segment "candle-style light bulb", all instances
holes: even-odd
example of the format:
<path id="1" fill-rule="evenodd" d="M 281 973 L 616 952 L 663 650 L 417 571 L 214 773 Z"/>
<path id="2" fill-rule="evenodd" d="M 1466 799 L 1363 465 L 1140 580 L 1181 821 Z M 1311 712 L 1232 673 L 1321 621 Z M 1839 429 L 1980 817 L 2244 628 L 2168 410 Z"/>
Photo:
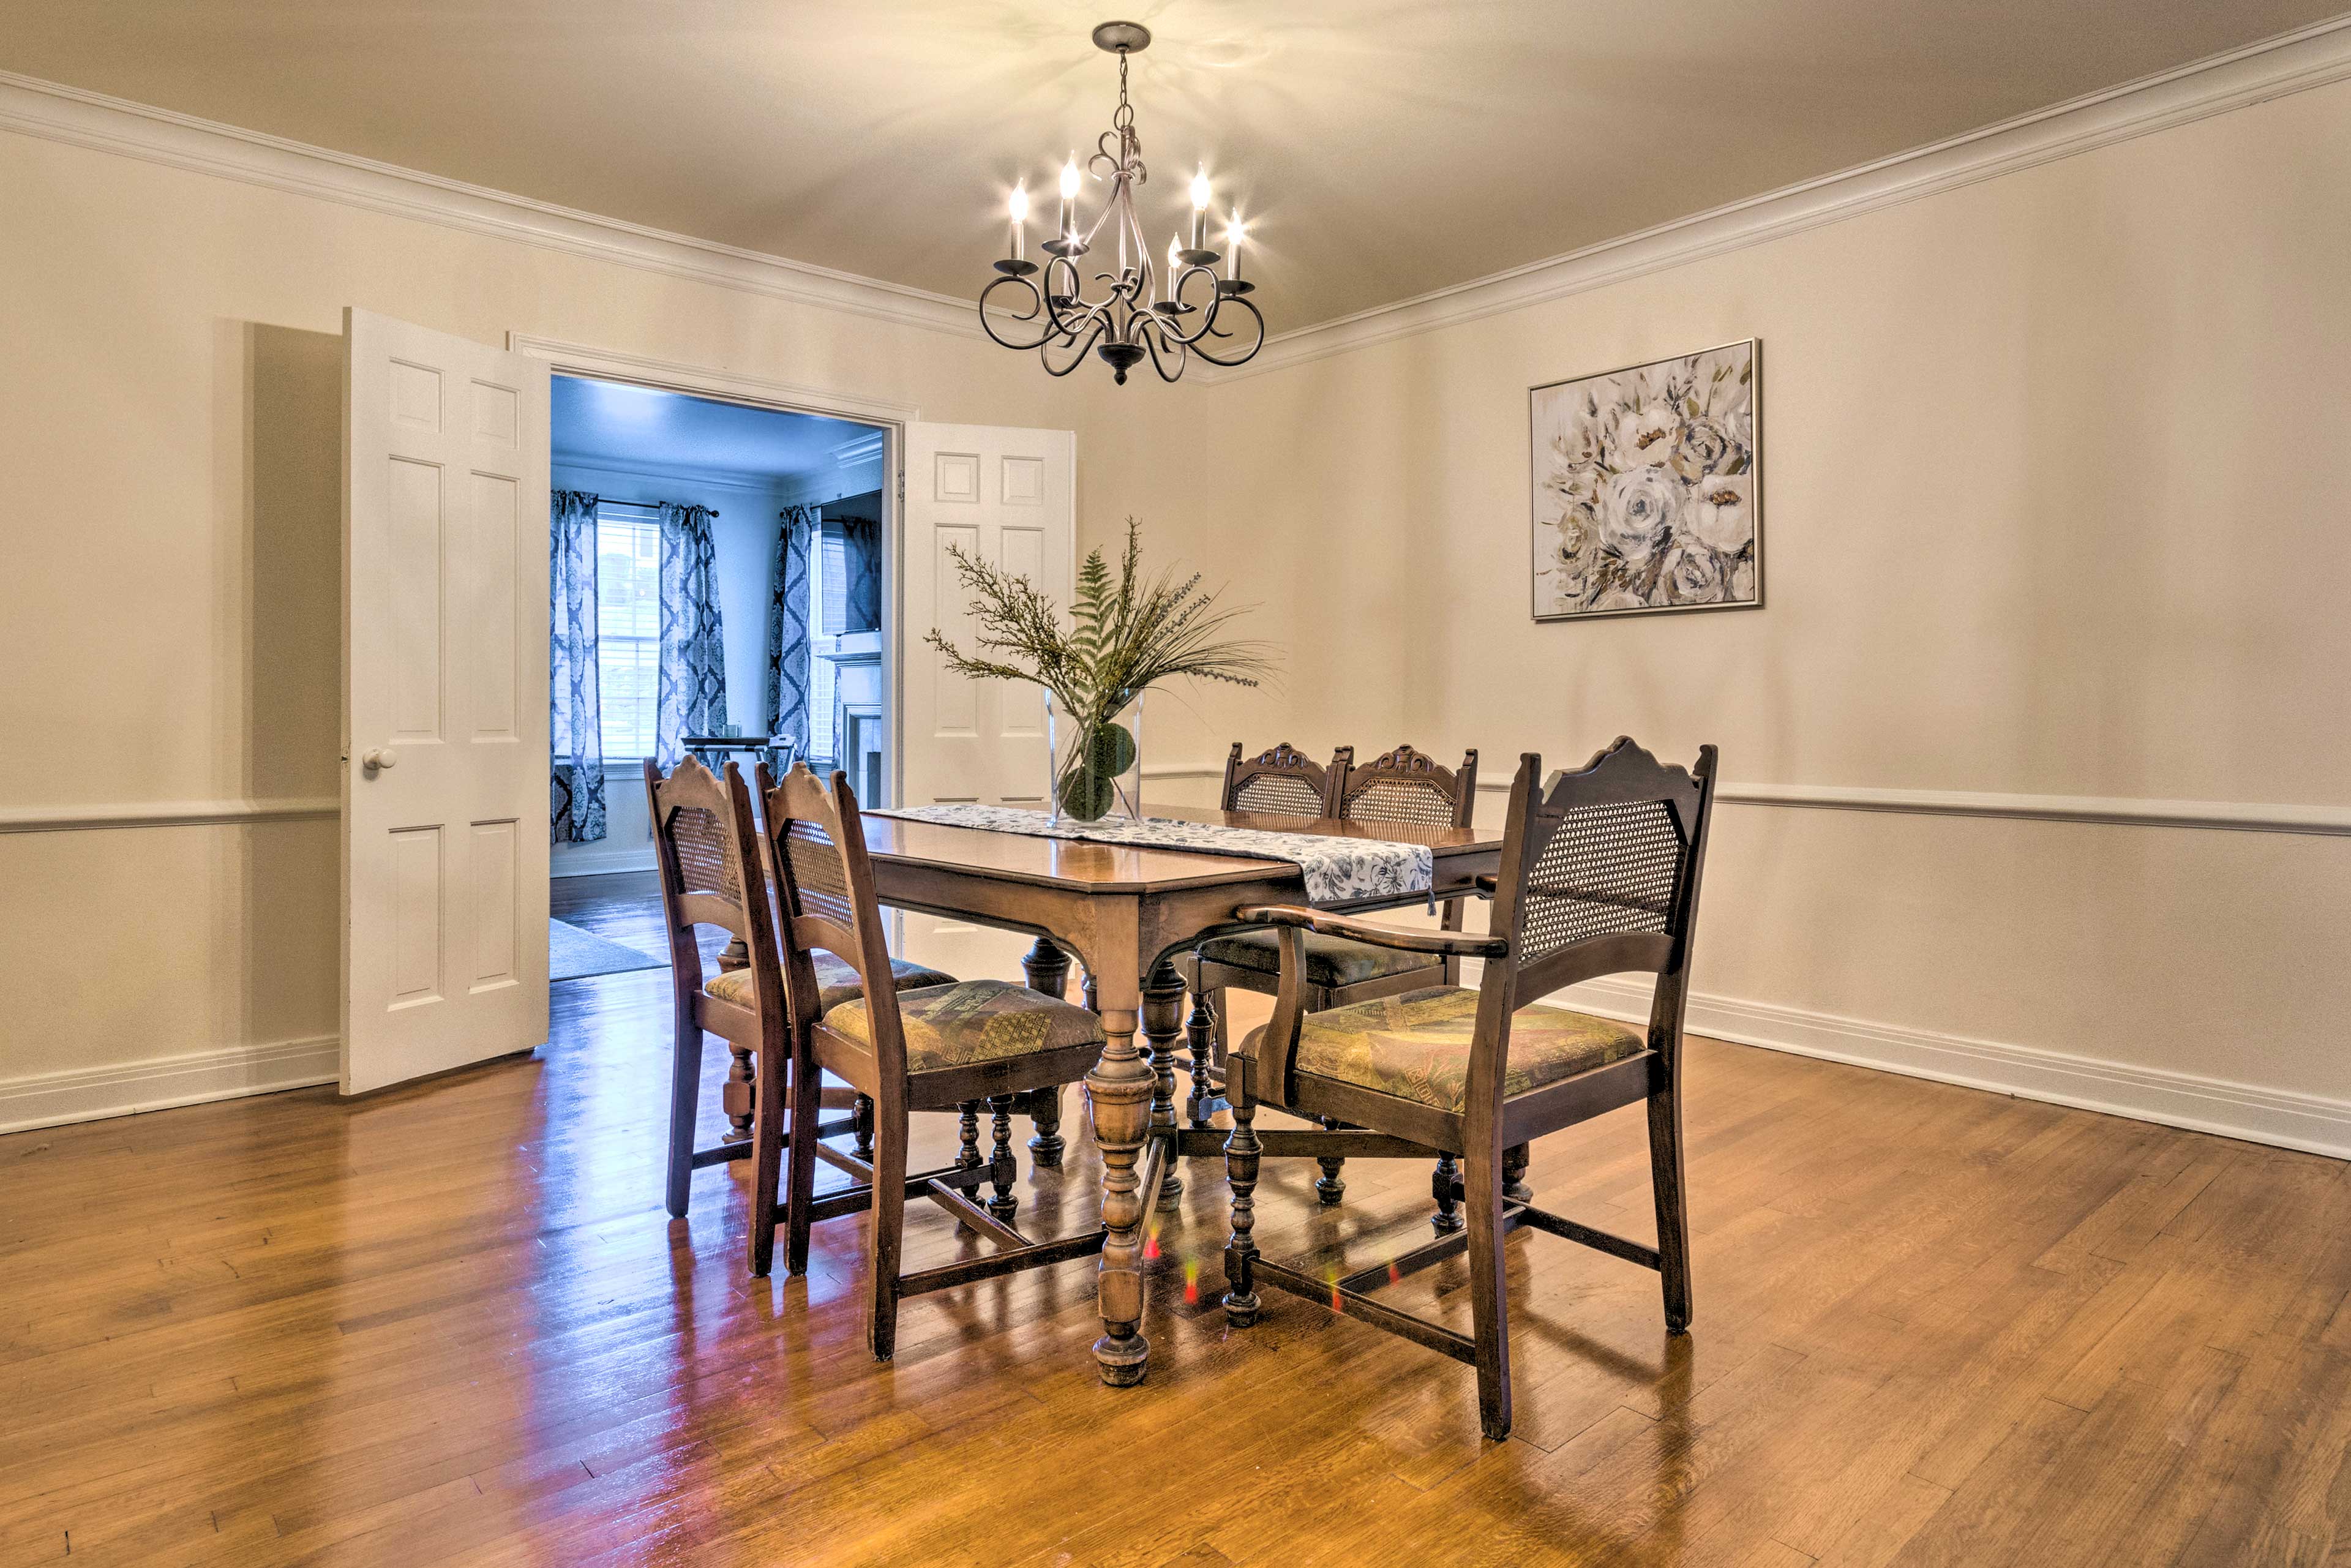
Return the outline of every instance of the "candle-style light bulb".
<path id="1" fill-rule="evenodd" d="M 1193 206 L 1192 238 L 1192 249 L 1198 250 L 1204 248 L 1206 214 L 1212 194 L 1203 165 L 1196 174 L 1190 185 L 1190 194 Z"/>
<path id="2" fill-rule="evenodd" d="M 1017 185 L 1009 199 L 1010 232 L 1010 245 L 1009 258 L 1016 262 L 1025 260 L 1025 224 L 1028 214 L 1029 203 L 1024 183 Z"/>
<path id="3" fill-rule="evenodd" d="M 1062 241 L 1066 244 L 1074 240 L 1075 219 L 1074 214 L 1074 203 L 1079 190 L 1080 177 L 1072 151 L 1060 176 L 1060 189 L 1061 203 L 1060 231 Z"/>
<path id="4" fill-rule="evenodd" d="M 1177 281 L 1182 270 L 1181 253 L 1181 235 L 1172 232 L 1167 255 L 1167 269 L 1161 290 L 1162 298 L 1172 303 L 1176 299 Z"/>
<path id="5" fill-rule="evenodd" d="M 1240 274 L 1240 256 L 1243 239 L 1246 230 L 1237 208 L 1230 214 L 1227 235 L 1228 244 L 1228 281 L 1238 281 Z"/>

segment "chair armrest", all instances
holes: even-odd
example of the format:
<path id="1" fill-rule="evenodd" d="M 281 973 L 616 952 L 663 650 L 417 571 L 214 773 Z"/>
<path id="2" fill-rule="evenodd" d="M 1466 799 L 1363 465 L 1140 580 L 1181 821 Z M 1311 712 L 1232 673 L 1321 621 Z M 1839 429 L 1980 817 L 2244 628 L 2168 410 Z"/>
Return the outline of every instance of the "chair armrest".
<path id="1" fill-rule="evenodd" d="M 1397 929 L 1343 915 L 1290 905 L 1251 905 L 1235 909 L 1234 919 L 1250 924 L 1290 926 L 1396 950 L 1447 956 L 1485 958 L 1498 956 L 1507 951 L 1507 939 L 1492 936 L 1442 931 Z"/>

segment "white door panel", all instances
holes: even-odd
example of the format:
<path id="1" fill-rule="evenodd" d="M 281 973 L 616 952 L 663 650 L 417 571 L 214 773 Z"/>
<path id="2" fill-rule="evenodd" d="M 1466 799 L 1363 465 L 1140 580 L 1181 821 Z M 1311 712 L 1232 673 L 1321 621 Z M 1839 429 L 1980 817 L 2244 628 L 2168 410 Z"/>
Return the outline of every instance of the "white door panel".
<path id="1" fill-rule="evenodd" d="M 544 1043 L 548 1027 L 548 371 L 544 362 L 351 308 L 346 312 L 343 1092 L 356 1093 Z"/>
<path id="2" fill-rule="evenodd" d="M 949 546 L 1021 575 L 1061 603 L 1071 593 L 1074 554 L 1074 434 L 1067 431 L 916 423 L 906 426 L 904 476 L 902 761 L 898 776 L 903 804 L 980 801 L 1042 809 L 1049 769 L 1042 694 L 1032 685 L 969 679 L 947 670 L 922 639 L 935 626 L 967 653 L 973 652 L 967 593 L 959 582 Z M 972 926 L 909 915 L 904 925 L 906 954 L 966 977 L 1015 977 L 1029 941 Z"/>

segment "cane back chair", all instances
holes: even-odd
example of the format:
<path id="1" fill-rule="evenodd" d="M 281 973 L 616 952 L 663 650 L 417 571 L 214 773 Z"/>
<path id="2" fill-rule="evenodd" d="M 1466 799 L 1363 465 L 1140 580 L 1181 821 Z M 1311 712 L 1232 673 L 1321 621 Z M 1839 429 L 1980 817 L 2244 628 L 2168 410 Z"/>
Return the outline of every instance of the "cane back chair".
<path id="1" fill-rule="evenodd" d="M 898 1303 L 906 1297 L 1100 1252 L 1106 1231 L 1038 1244 L 1009 1225 L 1018 1166 L 1010 1145 L 1010 1115 L 1024 1097 L 1080 1081 L 1095 1064 L 1105 1040 L 1096 1014 L 1023 987 L 991 979 L 906 989 L 871 985 L 890 964 L 856 798 L 841 771 L 823 784 L 802 764 L 777 780 L 761 771 L 759 782 L 778 892 L 778 930 L 789 1005 L 793 1126 L 816 1120 L 820 1072 L 830 1072 L 874 1102 L 873 1157 L 866 1161 L 812 1139 L 790 1139 L 786 1216 L 788 1271 L 805 1272 L 813 1221 L 871 1207 L 869 1344 L 878 1360 L 893 1356 Z M 901 1266 L 904 1201 L 925 1197 L 999 1247 L 993 1254 L 907 1272 Z M 908 1175 L 909 1113 L 949 1108 L 963 1112 L 963 1150 L 955 1166 Z M 867 982 L 862 995 L 825 1007 L 814 980 L 814 962 L 825 954 L 839 958 Z M 782 1107 L 763 1096 L 755 1134 L 762 1160 L 781 1147 Z M 818 1157 L 862 1179 L 862 1186 L 818 1197 L 811 1189 Z M 984 1100 L 994 1111 L 993 1158 L 980 1160 L 974 1110 Z M 969 1195 L 985 1180 L 995 1183 L 996 1199 L 984 1207 Z"/>
<path id="2" fill-rule="evenodd" d="M 754 1078 L 753 1064 L 766 1052 L 779 1064 L 789 1061 L 786 995 L 748 800 L 732 764 L 725 781 L 689 754 L 665 777 L 649 758 L 644 771 L 672 972 L 674 1001 L 672 1096 L 666 1176 L 666 1207 L 674 1218 L 687 1214 L 694 1169 L 754 1157 L 753 1112 L 763 1081 Z M 716 1145 L 695 1148 L 705 1033 L 718 1035 L 736 1060 L 726 1088 L 726 1112 L 737 1127 Z M 777 1170 L 754 1165 L 753 1272 L 766 1272 L 773 1224 L 761 1228 L 757 1216 L 775 1204 Z M 852 1113 L 816 1129 L 819 1136 L 866 1133 L 871 1112 L 850 1089 L 837 1087 L 820 1092 L 821 1108 Z M 743 966 L 705 976 L 695 928 L 705 924 L 726 930 L 743 952 Z M 818 982 L 835 1001 L 854 994 L 862 982 L 849 967 L 829 959 L 817 971 Z M 897 964 L 893 973 L 901 987 L 950 984 L 953 977 L 918 965 Z"/>
<path id="3" fill-rule="evenodd" d="M 1680 1121 L 1680 1055 L 1692 937 L 1717 767 L 1716 748 L 1703 747 L 1694 768 L 1669 768 L 1622 737 L 1582 768 L 1539 786 L 1540 758 L 1527 754 L 1513 783 L 1489 936 L 1397 931 L 1305 908 L 1259 905 L 1238 915 L 1278 926 L 1283 976 L 1272 1019 L 1230 1059 L 1228 1086 L 1234 1124 L 1227 1150 L 1233 1213 L 1225 1311 L 1236 1327 L 1257 1320 L 1259 1281 L 1432 1347 L 1477 1367 L 1481 1427 L 1498 1440 L 1510 1431 L 1511 1410 L 1502 1239 L 1513 1228 L 1537 1228 L 1660 1271 L 1667 1331 L 1684 1333 L 1693 1315 Z M 1353 1124 L 1366 1154 L 1447 1153 L 1462 1160 L 1468 1228 L 1336 1281 L 1263 1260 L 1251 1239 L 1259 1150 L 1253 1120 L 1260 1104 Z M 1655 1247 L 1600 1231 L 1508 1195 L 1509 1153 L 1549 1134 L 1635 1102 L 1646 1103 L 1658 1243 Z M 1315 1014 L 1309 1007 L 1303 938 L 1310 933 L 1340 936 L 1426 955 L 1483 960 L 1479 987 L 1436 986 Z M 1377 1302 L 1374 1288 L 1467 1250 L 1471 1263 L 1473 1334 L 1465 1335 Z M 1585 979 L 1631 970 L 1658 976 L 1646 1033 L 1537 1000 Z"/>
<path id="4" fill-rule="evenodd" d="M 1354 762 L 1353 747 L 1339 747 L 1329 770 L 1328 815 L 1346 821 L 1466 828 L 1474 812 L 1478 753 L 1470 748 L 1457 769 L 1448 769 L 1406 743 L 1364 765 Z M 1304 937 L 1308 1010 L 1320 1011 L 1430 986 L 1458 984 L 1459 960 L 1454 956 L 1402 951 L 1310 931 Z M 1196 1071 L 1203 1029 L 1213 1033 L 1209 1058 L 1221 1062 L 1228 1048 L 1225 990 L 1237 988 L 1271 996 L 1280 988 L 1280 950 L 1274 928 L 1265 927 L 1209 938 L 1197 948 L 1190 977 L 1195 1004 L 1186 1027 Z M 1344 1196 L 1343 1155 L 1321 1155 L 1322 1173 L 1314 1187 L 1323 1204 L 1337 1204 Z M 1452 1170 L 1449 1160 L 1437 1175 L 1437 1208 L 1431 1221 L 1440 1233 L 1460 1228 L 1455 1206 L 1445 1195 Z M 1440 930 L 1460 931 L 1465 900 L 1455 897 L 1443 903 Z M 1196 1094 L 1188 1106 L 1195 1125 L 1205 1125 L 1215 1102 Z"/>

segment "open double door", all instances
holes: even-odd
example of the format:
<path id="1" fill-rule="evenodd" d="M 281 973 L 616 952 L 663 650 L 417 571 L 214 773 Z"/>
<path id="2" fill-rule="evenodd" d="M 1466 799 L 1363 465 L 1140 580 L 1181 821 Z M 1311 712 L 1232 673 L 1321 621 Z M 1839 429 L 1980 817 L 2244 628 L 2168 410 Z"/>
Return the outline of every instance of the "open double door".
<path id="1" fill-rule="evenodd" d="M 548 362 L 352 308 L 345 313 L 342 1092 L 353 1094 L 537 1047 L 547 1040 L 549 1014 L 549 373 Z M 1032 688 L 968 681 L 943 670 L 920 638 L 934 624 L 967 645 L 970 631 L 947 548 L 951 543 L 1024 574 L 1065 601 L 1072 576 L 1074 444 L 1071 433 L 908 423 L 893 431 L 904 498 L 885 529 L 885 637 L 896 716 L 891 761 L 897 800 L 1036 803 L 1047 772 L 1041 695 Z M 961 974 L 1004 973 L 1021 944 L 967 925 L 907 919 L 909 950 Z"/>

